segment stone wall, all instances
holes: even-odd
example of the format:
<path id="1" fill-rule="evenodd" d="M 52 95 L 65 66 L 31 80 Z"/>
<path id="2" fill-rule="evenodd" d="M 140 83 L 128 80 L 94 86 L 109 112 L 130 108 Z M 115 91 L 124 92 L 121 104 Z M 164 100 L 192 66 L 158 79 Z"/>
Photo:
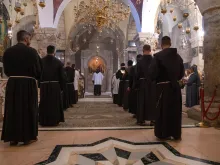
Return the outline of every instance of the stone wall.
<path id="1" fill-rule="evenodd" d="M 62 13 L 62 17 L 61 15 L 60 20 L 57 28 L 41 28 L 37 30 L 36 31 L 37 34 L 34 37 L 34 41 L 32 44 L 34 48 L 38 50 L 38 49 L 42 49 L 42 55 L 43 57 L 46 53 L 46 49 L 48 45 L 52 45 L 56 46 L 56 49 L 59 50 L 65 50 L 66 48 L 66 40 L 65 27 L 64 20 L 64 16 Z"/>
<path id="2" fill-rule="evenodd" d="M 59 23 L 57 29 L 57 33 L 60 35 L 57 40 L 57 49 L 61 50 L 65 50 L 66 48 L 66 38 L 65 27 L 65 23 L 64 14 L 62 14 L 60 18 Z"/>
<path id="3" fill-rule="evenodd" d="M 129 24 L 128 27 L 127 39 L 128 41 L 132 41 L 133 39 L 137 34 L 136 25 L 134 20 L 132 16 L 131 16 L 130 20 L 131 19 Z"/>

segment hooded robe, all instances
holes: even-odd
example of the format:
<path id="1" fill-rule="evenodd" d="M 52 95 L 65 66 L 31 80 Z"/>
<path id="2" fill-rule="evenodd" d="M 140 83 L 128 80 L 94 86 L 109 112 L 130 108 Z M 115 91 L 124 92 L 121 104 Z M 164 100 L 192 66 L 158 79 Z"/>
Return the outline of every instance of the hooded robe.
<path id="1" fill-rule="evenodd" d="M 156 53 L 150 67 L 150 73 L 152 80 L 156 81 L 157 84 L 156 89 L 156 107 L 159 112 L 159 115 L 155 123 L 155 136 L 161 139 L 165 139 L 171 137 L 177 139 L 181 138 L 182 111 L 182 101 L 181 88 L 178 81 L 181 80 L 184 75 L 184 69 L 183 60 L 177 52 L 177 48 L 166 48 L 160 52 Z"/>

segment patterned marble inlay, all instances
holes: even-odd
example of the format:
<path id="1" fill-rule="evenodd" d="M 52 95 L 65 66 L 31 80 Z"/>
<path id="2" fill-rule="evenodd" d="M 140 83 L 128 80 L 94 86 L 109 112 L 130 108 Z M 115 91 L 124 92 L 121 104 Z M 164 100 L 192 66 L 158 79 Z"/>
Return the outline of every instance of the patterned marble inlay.
<path id="1" fill-rule="evenodd" d="M 37 165 L 43 165 L 47 164 L 52 165 L 146 165 L 150 164 L 155 165 L 206 165 L 211 164 L 216 165 L 220 165 L 220 163 L 210 161 L 196 158 L 184 155 L 183 155 L 178 152 L 168 144 L 164 142 L 137 143 L 130 142 L 114 138 L 107 138 L 91 144 L 75 145 L 71 145 L 57 146 L 54 150 L 49 159 L 43 162 L 38 163 Z"/>

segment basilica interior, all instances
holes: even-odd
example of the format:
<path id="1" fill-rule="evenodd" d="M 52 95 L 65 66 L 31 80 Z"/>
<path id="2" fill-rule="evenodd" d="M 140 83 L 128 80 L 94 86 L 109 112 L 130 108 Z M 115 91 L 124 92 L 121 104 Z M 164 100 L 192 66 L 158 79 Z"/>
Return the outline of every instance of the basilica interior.
<path id="1" fill-rule="evenodd" d="M 1 74 L 0 85 L 0 131 L 4 114 L 5 88 L 8 81 L 3 68 L 2 57 L 6 49 L 17 44 L 16 33 L 20 30 L 27 30 L 31 35 L 31 47 L 35 48 L 42 59 L 47 55 L 46 51 L 47 45 L 54 45 L 56 49 L 56 57 L 65 65 L 69 62 L 79 69 L 82 75 L 79 92 L 80 99 L 77 105 L 65 112 L 66 122 L 54 127 L 43 127 L 39 126 L 38 141 L 28 146 L 22 146 L 11 147 L 0 141 L 0 165 L 42 165 L 46 164 L 57 165 L 141 165 L 149 164 L 162 165 L 215 165 L 220 164 L 220 133 L 219 129 L 220 121 L 220 93 L 218 89 L 220 83 L 220 0 L 0 0 L 0 70 Z M 148 44 L 152 47 L 152 54 L 161 51 L 161 39 L 164 35 L 171 38 L 173 48 L 177 48 L 178 54 L 182 57 L 185 69 L 189 69 L 192 65 L 197 65 L 199 74 L 201 75 L 205 93 L 204 102 L 207 117 L 202 118 L 203 114 L 200 104 L 189 108 L 185 107 L 186 94 L 183 88 L 182 93 L 183 100 L 182 125 L 182 141 L 160 141 L 154 135 L 153 126 L 137 126 L 135 121 L 130 114 L 126 113 L 117 106 L 112 104 L 111 92 L 112 76 L 120 67 L 120 63 L 127 63 L 128 60 L 132 60 L 134 66 L 136 62 L 136 56 L 142 53 L 143 45 Z M 98 67 L 104 76 L 102 87 L 102 96 L 96 98 L 92 97 L 93 89 L 92 76 Z M 202 121 L 208 125 L 205 126 L 196 124 Z"/>

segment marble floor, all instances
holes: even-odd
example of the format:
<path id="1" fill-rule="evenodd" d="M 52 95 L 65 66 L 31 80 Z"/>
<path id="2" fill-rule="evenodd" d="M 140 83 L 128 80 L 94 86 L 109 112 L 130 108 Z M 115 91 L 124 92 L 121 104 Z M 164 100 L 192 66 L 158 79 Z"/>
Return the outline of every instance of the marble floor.
<path id="1" fill-rule="evenodd" d="M 182 141 L 165 141 L 167 142 L 159 141 L 155 138 L 153 129 L 137 130 L 94 130 L 86 131 L 82 130 L 72 131 L 39 131 L 38 141 L 28 146 L 24 146 L 22 145 L 14 147 L 10 147 L 8 143 L 0 142 L 0 165 L 32 165 L 37 164 L 41 165 L 45 164 L 58 165 L 111 165 L 109 164 L 118 165 L 141 165 L 145 164 L 164 165 L 198 165 L 213 164 L 220 165 L 220 149 L 220 131 L 213 128 L 183 128 L 182 133 Z"/>
<path id="2" fill-rule="evenodd" d="M 108 125 L 91 123 L 88 121 L 96 121 L 108 120 L 112 122 L 111 118 L 119 118 L 124 116 L 123 120 L 127 119 L 133 123 L 132 115 L 116 106 L 110 103 L 113 101 L 109 98 L 86 98 L 81 100 L 76 107 L 65 112 L 66 119 L 74 122 L 74 125 L 68 124 L 63 127 L 45 128 L 39 128 L 39 134 L 37 142 L 27 146 L 21 145 L 10 147 L 8 143 L 0 142 L 0 165 L 43 165 L 47 164 L 52 165 L 143 165 L 147 164 L 158 165 L 208 165 L 206 164 L 220 165 L 220 131 L 213 128 L 195 128 L 193 125 L 196 121 L 189 119 L 186 114 L 187 109 L 183 109 L 182 141 L 159 141 L 154 135 L 153 127 L 141 127 L 129 124 L 111 124 L 105 121 Z M 77 121 L 83 123 L 87 123 L 87 124 L 76 127 Z M 111 111 L 113 112 L 107 115 Z"/>

